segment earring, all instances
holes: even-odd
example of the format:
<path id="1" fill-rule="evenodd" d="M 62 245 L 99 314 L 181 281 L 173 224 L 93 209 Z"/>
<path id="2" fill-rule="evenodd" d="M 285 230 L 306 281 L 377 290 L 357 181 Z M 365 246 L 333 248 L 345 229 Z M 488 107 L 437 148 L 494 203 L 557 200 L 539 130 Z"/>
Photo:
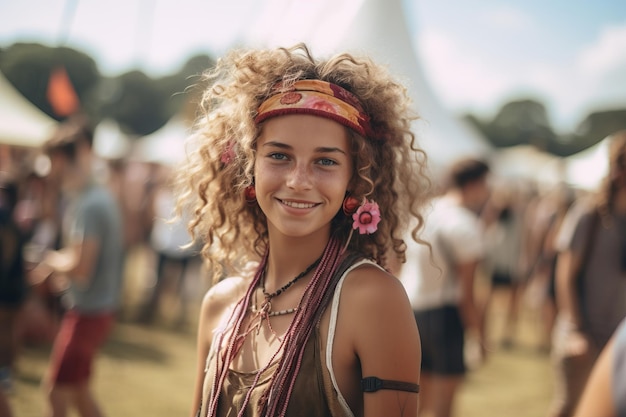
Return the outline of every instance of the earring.
<path id="1" fill-rule="evenodd" d="M 347 195 L 344 200 L 342 206 L 344 214 L 349 217 L 354 213 L 355 213 L 360 204 L 360 201 L 356 198 L 351 195 Z"/>
<path id="2" fill-rule="evenodd" d="M 255 186 L 253 185 L 248 185 L 244 190 L 244 196 L 247 203 L 247 204 L 251 206 L 255 204 L 257 200 L 256 199 L 256 193 Z"/>

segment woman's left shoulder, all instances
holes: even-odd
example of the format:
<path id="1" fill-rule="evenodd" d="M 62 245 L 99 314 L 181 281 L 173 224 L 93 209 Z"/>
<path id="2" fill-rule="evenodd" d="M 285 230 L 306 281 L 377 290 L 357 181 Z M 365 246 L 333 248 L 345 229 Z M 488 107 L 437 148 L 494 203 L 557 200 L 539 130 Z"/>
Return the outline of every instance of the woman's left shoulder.
<path id="1" fill-rule="evenodd" d="M 400 339 L 413 350 L 418 349 L 419 342 L 416 324 L 412 309 L 405 290 L 401 282 L 396 277 L 375 265 L 363 264 L 350 271 L 344 281 L 340 296 L 340 323 L 345 325 L 343 330 L 362 359 L 378 357 L 381 352 L 389 352 L 389 346 Z"/>
<path id="2" fill-rule="evenodd" d="M 342 299 L 354 304 L 377 305 L 393 304 L 399 301 L 408 301 L 405 289 L 398 278 L 373 263 L 366 262 L 357 266 L 348 273 L 345 279 L 342 291 Z"/>

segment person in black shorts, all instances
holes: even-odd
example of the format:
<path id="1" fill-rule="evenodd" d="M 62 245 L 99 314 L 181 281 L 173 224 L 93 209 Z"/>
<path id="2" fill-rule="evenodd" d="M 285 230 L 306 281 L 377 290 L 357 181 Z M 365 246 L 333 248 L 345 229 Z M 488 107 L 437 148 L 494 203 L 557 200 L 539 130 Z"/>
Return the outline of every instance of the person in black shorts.
<path id="1" fill-rule="evenodd" d="M 429 415 L 437 417 L 450 417 L 453 413 L 454 399 L 463 381 L 467 366 L 465 362 L 465 345 L 472 347 L 484 346 L 480 314 L 473 295 L 475 272 L 485 253 L 483 230 L 478 215 L 489 195 L 489 187 L 486 180 L 489 170 L 487 163 L 477 159 L 464 158 L 455 162 L 450 168 L 449 187 L 443 195 L 435 198 L 425 218 L 423 237 L 431 246 L 407 243 L 407 262 L 403 266 L 399 276 L 409 296 L 419 330 L 422 349 L 420 415 Z M 475 348 L 479 360 L 482 351 Z"/>

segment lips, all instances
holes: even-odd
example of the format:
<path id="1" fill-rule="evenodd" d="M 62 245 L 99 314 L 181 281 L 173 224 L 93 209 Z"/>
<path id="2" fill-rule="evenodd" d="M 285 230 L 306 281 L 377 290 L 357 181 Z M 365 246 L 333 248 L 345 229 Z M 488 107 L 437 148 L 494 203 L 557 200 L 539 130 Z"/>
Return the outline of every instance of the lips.
<path id="1" fill-rule="evenodd" d="M 307 209 L 312 208 L 318 205 L 317 203 L 303 202 L 292 201 L 286 200 L 279 200 L 282 204 L 292 208 L 301 209 Z"/>

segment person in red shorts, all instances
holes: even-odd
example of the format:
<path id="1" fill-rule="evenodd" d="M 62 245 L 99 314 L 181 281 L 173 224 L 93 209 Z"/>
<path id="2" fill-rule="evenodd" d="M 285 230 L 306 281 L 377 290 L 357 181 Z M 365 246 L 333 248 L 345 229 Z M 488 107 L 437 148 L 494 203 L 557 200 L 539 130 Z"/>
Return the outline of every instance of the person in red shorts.
<path id="1" fill-rule="evenodd" d="M 91 394 L 89 384 L 94 358 L 106 340 L 112 329 L 122 286 L 123 241 L 121 216 L 115 199 L 105 187 L 97 183 L 92 175 L 92 132 L 84 122 L 69 121 L 64 123 L 45 145 L 44 150 L 51 160 L 51 180 L 58 181 L 62 191 L 64 208 L 62 234 L 62 249 L 48 252 L 34 273 L 35 280 L 43 278 L 50 279 L 58 287 L 66 287 L 65 301 L 68 309 L 63 318 L 60 329 L 54 342 L 44 387 L 48 395 L 49 417 L 65 417 L 70 407 L 74 407 L 82 417 L 102 416 L 102 412 Z"/>

